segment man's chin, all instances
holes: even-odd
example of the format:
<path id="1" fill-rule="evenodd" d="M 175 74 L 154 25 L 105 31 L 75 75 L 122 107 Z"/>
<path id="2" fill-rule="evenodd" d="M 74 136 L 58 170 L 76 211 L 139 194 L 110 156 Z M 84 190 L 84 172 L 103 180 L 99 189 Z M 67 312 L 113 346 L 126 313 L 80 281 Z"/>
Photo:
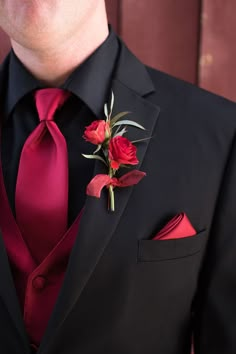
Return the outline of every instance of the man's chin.
<path id="1" fill-rule="evenodd" d="M 49 49 L 54 46 L 56 42 L 56 38 L 54 39 L 53 35 L 52 35 L 48 33 L 44 33 L 30 32 L 33 34 L 31 35 L 30 36 L 28 32 L 26 33 L 22 33 L 15 36 L 11 36 L 11 43 L 14 50 L 18 51 L 23 48 L 30 51 L 34 51 L 39 53 Z"/>
<path id="2" fill-rule="evenodd" d="M 47 4 L 51 2 L 45 1 L 33 0 L 7 0 L 2 3 L 3 0 L 0 0 L 0 25 L 6 23 L 7 23 L 13 27 L 15 31 L 25 31 L 23 30 L 33 31 L 37 29 L 38 32 L 43 30 L 50 22 L 53 17 L 53 12 L 55 17 L 55 12 L 52 7 Z"/>

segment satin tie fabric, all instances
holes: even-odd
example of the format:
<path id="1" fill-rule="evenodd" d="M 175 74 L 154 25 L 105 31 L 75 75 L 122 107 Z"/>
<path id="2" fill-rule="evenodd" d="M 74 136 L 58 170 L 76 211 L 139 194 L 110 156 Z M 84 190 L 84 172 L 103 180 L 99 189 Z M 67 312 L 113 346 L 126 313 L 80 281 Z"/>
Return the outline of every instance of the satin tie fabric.
<path id="1" fill-rule="evenodd" d="M 16 219 L 19 228 L 32 256 L 38 264 L 42 262 L 59 241 L 67 229 L 68 209 L 68 155 L 66 141 L 53 119 L 56 110 L 63 105 L 66 100 L 69 96 L 69 92 L 56 88 L 40 89 L 35 92 L 35 99 L 40 123 L 30 135 L 23 146 L 20 159 L 16 185 L 15 201 Z"/>

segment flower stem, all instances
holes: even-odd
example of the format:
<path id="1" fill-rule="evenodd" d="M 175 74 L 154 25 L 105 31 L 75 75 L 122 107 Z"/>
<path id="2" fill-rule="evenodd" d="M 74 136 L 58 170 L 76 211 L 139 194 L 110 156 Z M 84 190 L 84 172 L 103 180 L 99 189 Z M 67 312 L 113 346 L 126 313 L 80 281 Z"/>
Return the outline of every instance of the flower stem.
<path id="1" fill-rule="evenodd" d="M 110 209 L 113 213 L 115 210 L 115 202 L 114 193 L 114 189 L 112 185 L 110 185 L 109 188 L 110 204 L 109 202 Z M 113 169 L 111 168 L 109 168 L 109 175 L 112 179 L 113 175 Z"/>
<path id="2" fill-rule="evenodd" d="M 115 210 L 115 206 L 114 193 L 113 186 L 109 186 L 110 203 L 110 209 L 113 213 Z"/>

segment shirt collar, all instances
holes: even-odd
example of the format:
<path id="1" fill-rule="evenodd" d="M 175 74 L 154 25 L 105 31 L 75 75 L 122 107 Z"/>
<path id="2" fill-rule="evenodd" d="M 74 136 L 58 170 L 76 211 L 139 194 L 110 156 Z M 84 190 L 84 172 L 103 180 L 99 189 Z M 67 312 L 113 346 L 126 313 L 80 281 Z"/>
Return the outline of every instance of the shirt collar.
<path id="1" fill-rule="evenodd" d="M 119 44 L 116 36 L 113 30 L 109 27 L 110 31 L 108 37 L 88 59 L 74 70 L 74 71 L 62 86 L 62 88 L 71 92 L 83 101 L 98 118 L 102 116 L 104 103 L 106 103 L 110 93 L 111 82 L 116 62 L 119 52 Z M 22 64 L 13 51 L 11 51 L 10 56 L 7 97 L 6 114 L 8 116 L 14 108 L 18 101 L 24 96 L 32 91 L 43 87 L 42 83 L 35 78 Z"/>

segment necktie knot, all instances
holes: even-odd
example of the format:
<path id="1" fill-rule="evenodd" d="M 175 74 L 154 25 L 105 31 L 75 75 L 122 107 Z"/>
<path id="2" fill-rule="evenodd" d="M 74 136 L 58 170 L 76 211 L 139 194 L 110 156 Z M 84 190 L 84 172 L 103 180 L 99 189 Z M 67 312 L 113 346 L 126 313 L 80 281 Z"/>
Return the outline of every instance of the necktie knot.
<path id="1" fill-rule="evenodd" d="M 35 95 L 36 107 L 37 109 L 40 121 L 48 120 L 52 120 L 54 119 L 54 115 L 57 109 L 61 106 L 62 106 L 69 96 L 69 92 L 66 91 L 61 89 L 55 88 L 48 88 L 44 89 L 36 90 Z"/>

